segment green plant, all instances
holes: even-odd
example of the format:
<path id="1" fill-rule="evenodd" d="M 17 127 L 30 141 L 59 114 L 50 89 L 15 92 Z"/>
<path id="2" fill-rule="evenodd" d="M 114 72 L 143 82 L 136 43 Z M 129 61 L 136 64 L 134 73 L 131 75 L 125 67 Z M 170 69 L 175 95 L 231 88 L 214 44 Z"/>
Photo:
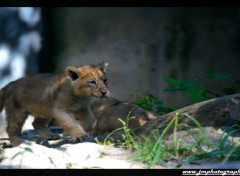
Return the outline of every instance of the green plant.
<path id="1" fill-rule="evenodd" d="M 181 91 L 190 98 L 190 100 L 194 103 L 203 101 L 208 99 L 212 97 L 210 96 L 218 97 L 235 93 L 240 92 L 240 79 L 235 79 L 233 83 L 232 83 L 230 87 L 226 87 L 221 90 L 222 94 L 215 93 L 217 92 L 215 91 L 211 91 L 205 84 L 201 83 L 199 83 L 198 79 L 188 80 L 179 80 L 172 78 L 168 76 L 165 76 L 163 79 L 171 86 L 163 90 L 166 92 L 172 92 Z M 228 74 L 224 74 L 218 73 L 212 71 L 208 71 L 205 75 L 205 78 L 210 80 L 213 81 L 219 81 L 227 79 L 233 78 L 233 76 Z"/>
<path id="2" fill-rule="evenodd" d="M 168 113 L 175 110 L 175 108 L 171 107 L 167 107 L 162 104 L 164 104 L 163 101 L 155 96 L 154 97 L 151 93 L 147 93 L 143 96 L 137 96 L 136 94 L 137 100 L 135 101 L 135 105 L 136 104 L 143 108 L 147 110 L 155 111 L 158 114 L 163 114 Z"/>
<path id="3" fill-rule="evenodd" d="M 226 95 L 228 95 L 240 92 L 240 79 L 234 79 L 231 85 L 224 88 L 220 90 L 223 94 L 215 93 L 218 91 L 214 91 L 210 90 L 209 86 L 206 85 L 202 83 L 200 83 L 198 79 L 186 80 L 179 80 L 172 78 L 168 76 L 163 77 L 163 78 L 169 85 L 169 87 L 164 89 L 165 92 L 181 92 L 188 97 L 191 103 L 195 103 L 210 99 L 211 98 L 220 97 Z M 177 109 L 176 107 L 166 106 L 164 106 L 164 101 L 159 98 L 155 96 L 149 92 L 147 92 L 143 95 L 133 95 L 136 97 L 134 103 L 147 110 L 150 110 L 155 112 L 160 115 L 162 115 L 173 111 Z M 214 71 L 209 71 L 205 74 L 205 78 L 212 81 L 222 81 L 226 79 L 232 79 L 233 77 L 232 75 L 213 72 Z"/>
<path id="4" fill-rule="evenodd" d="M 195 162 L 203 159 L 210 158 L 215 158 L 221 162 L 224 163 L 228 161 L 239 161 L 240 159 L 239 152 L 240 154 L 240 143 L 236 143 L 232 141 L 229 139 L 231 135 L 232 135 L 236 132 L 239 132 L 239 129 L 237 129 L 231 131 L 225 135 L 224 134 L 220 140 L 219 139 L 219 144 L 217 148 L 205 153 L 192 156 L 182 162 L 182 164 Z"/>
<path id="5" fill-rule="evenodd" d="M 150 137 L 144 137 L 144 138 L 143 142 L 137 143 L 136 148 L 136 152 L 132 159 L 140 161 L 147 163 L 150 167 L 160 162 L 164 162 L 172 160 L 179 160 L 183 158 L 183 157 L 187 157 L 193 155 L 206 152 L 201 148 L 201 143 L 204 142 L 209 146 L 211 145 L 208 140 L 206 136 L 203 132 L 203 128 L 195 118 L 186 114 L 176 114 L 172 120 L 168 123 L 161 134 L 159 134 L 159 131 L 154 130 Z M 179 118 L 189 118 L 192 120 L 199 130 L 199 136 L 192 145 L 189 146 L 183 145 L 181 139 L 177 137 L 178 128 L 182 127 L 183 126 L 187 126 L 183 123 L 179 123 Z M 166 141 L 165 138 L 168 133 L 169 135 L 169 133 L 172 128 L 173 132 L 173 136 L 172 141 Z"/>
<path id="6" fill-rule="evenodd" d="M 207 94 L 207 90 L 205 86 L 200 84 L 199 83 L 197 79 L 189 80 L 177 80 L 166 76 L 165 78 L 164 76 L 164 80 L 170 84 L 172 86 L 163 90 L 166 92 L 171 92 L 182 91 L 184 94 L 189 95 L 192 102 L 197 102 L 206 100 L 209 98 Z"/>
<path id="7" fill-rule="evenodd" d="M 214 145 L 210 143 L 208 138 L 204 132 L 203 128 L 199 122 L 193 117 L 185 113 L 182 114 L 176 114 L 170 122 L 166 125 L 160 135 L 159 131 L 159 127 L 152 130 L 151 134 L 147 137 L 146 136 L 136 137 L 133 131 L 128 128 L 128 120 L 132 119 L 128 115 L 127 122 L 120 120 L 123 125 L 123 127 L 112 132 L 104 142 L 105 145 L 114 145 L 109 139 L 111 134 L 119 130 L 123 130 L 125 134 L 121 137 L 124 140 L 118 141 L 119 145 L 125 148 L 133 149 L 135 153 L 131 158 L 134 160 L 140 161 L 145 163 L 150 167 L 160 162 L 166 162 L 172 160 L 179 161 L 180 164 L 175 167 L 179 167 L 183 164 L 195 162 L 204 159 L 213 157 L 223 162 L 234 160 L 239 160 L 240 145 L 233 142 L 229 142 L 229 138 L 236 130 L 229 133 L 220 139 L 218 147 L 207 151 L 206 148 L 202 148 L 202 143 L 210 149 Z M 177 80 L 170 77 L 164 77 L 164 80 L 170 84 L 170 87 L 163 90 L 167 92 L 172 92 L 181 91 L 190 98 L 191 102 L 200 102 L 208 99 L 212 96 L 216 97 L 240 92 L 240 79 L 235 79 L 233 83 L 230 87 L 226 87 L 221 90 L 223 94 L 218 94 L 212 91 L 204 84 L 200 83 L 197 79 L 189 80 Z M 137 96 L 136 104 L 147 110 L 155 111 L 159 114 L 164 114 L 176 110 L 176 108 L 163 106 L 163 101 L 150 93 L 147 93 L 142 96 Z M 192 134 L 193 142 L 189 145 L 185 145 L 183 141 L 178 136 L 179 129 L 188 129 L 190 132 L 194 127 L 180 122 L 181 118 L 189 118 L 197 128 L 197 134 Z M 233 78 L 233 76 L 228 74 L 222 74 L 208 71 L 204 77 L 212 81 L 221 81 L 221 80 Z M 172 140 L 166 140 L 166 135 L 172 132 Z"/>
<path id="8" fill-rule="evenodd" d="M 236 132 L 240 130 L 238 129 L 233 131 L 222 137 L 219 141 L 218 148 L 213 147 L 217 144 L 212 144 L 205 133 L 204 129 L 198 121 L 193 117 L 185 113 L 181 114 L 176 113 L 172 120 L 165 126 L 161 133 L 159 133 L 159 128 L 153 129 L 149 136 L 145 136 L 137 137 L 132 130 L 128 128 L 128 123 L 131 118 L 129 114 L 126 122 L 119 119 L 122 123 L 123 127 L 116 130 L 109 134 L 102 144 L 107 145 L 117 145 L 121 147 L 133 150 L 134 154 L 130 158 L 130 159 L 146 163 L 148 167 L 152 167 L 157 164 L 166 162 L 174 160 L 180 163 L 175 167 L 180 167 L 184 164 L 195 162 L 208 158 L 215 158 L 223 162 L 230 161 L 234 160 L 235 161 L 240 159 L 239 153 L 240 151 L 240 144 L 236 144 L 230 141 L 229 137 Z M 185 142 L 182 138 L 178 136 L 180 132 L 183 128 L 186 132 L 192 136 L 192 142 L 187 144 Z M 123 130 L 124 134 L 122 135 L 122 139 L 113 142 L 109 136 L 119 130 Z M 192 121 L 194 125 L 190 126 L 184 123 L 181 123 L 181 120 L 185 120 L 182 118 L 188 118 Z M 170 133 L 172 137 L 169 138 Z M 192 131 L 194 128 L 195 132 Z M 165 138 L 168 136 L 168 139 Z"/>
<path id="9" fill-rule="evenodd" d="M 129 125 L 129 120 L 130 120 L 135 117 L 132 117 L 130 116 L 131 112 L 131 110 L 128 114 L 126 122 L 119 118 L 118 120 L 122 123 L 123 126 L 122 127 L 115 130 L 108 134 L 106 138 L 104 140 L 102 144 L 108 146 L 113 146 L 117 144 L 124 148 L 133 149 L 135 145 L 135 141 L 136 142 L 134 138 L 135 138 L 134 132 L 129 128 L 128 123 Z M 124 133 L 123 134 L 121 137 L 123 138 L 117 141 L 112 141 L 111 139 L 111 135 L 116 132 L 122 130 L 123 130 Z M 97 141 L 96 142 L 101 144 L 101 142 Z"/>

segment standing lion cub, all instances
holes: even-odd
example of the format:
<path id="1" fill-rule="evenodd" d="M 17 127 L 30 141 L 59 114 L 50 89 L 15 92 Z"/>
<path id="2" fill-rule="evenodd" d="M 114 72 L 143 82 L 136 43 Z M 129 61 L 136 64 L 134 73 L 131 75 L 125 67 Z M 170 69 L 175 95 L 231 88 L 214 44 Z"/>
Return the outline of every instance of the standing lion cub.
<path id="1" fill-rule="evenodd" d="M 33 126 L 37 133 L 44 138 L 49 139 L 59 139 L 58 135 L 53 133 L 47 128 L 50 120 L 52 118 L 63 128 L 65 133 L 71 136 L 75 141 L 78 137 L 82 137 L 88 135 L 83 128 L 74 117 L 73 114 L 76 108 L 80 108 L 84 115 L 83 119 L 85 123 L 94 128 L 96 124 L 96 119 L 90 108 L 90 104 L 94 99 L 107 96 L 109 92 L 107 88 L 107 81 L 105 73 L 105 69 L 108 64 L 104 62 L 94 65 L 86 65 L 78 67 L 68 66 L 65 70 L 65 74 L 60 75 L 48 74 L 40 74 L 33 76 L 28 76 L 9 83 L 9 84 L 0 90 L 0 112 L 5 106 L 7 126 L 7 131 L 10 141 L 13 146 L 16 146 L 22 143 L 22 139 L 20 138 L 21 130 L 26 118 L 30 114 L 35 117 L 33 124 Z"/>

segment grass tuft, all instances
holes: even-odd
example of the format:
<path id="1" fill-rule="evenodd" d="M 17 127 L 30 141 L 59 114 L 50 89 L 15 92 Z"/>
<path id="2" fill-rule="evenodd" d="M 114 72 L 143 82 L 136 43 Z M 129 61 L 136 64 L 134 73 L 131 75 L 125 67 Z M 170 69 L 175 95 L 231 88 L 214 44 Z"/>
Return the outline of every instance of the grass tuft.
<path id="1" fill-rule="evenodd" d="M 219 144 L 212 144 L 209 139 L 200 123 L 192 116 L 185 113 L 181 114 L 176 113 L 172 120 L 168 123 L 161 133 L 159 131 L 157 128 L 153 130 L 149 136 L 145 136 L 137 137 L 132 130 L 128 128 L 128 123 L 131 118 L 129 113 L 127 119 L 129 119 L 125 122 L 119 119 L 123 125 L 123 127 L 116 130 L 109 134 L 107 138 L 104 140 L 103 144 L 112 146 L 116 144 L 124 148 L 130 149 L 134 151 L 134 152 L 130 159 L 141 162 L 146 163 L 149 169 L 157 164 L 163 164 L 170 161 L 176 161 L 177 165 L 176 164 L 176 168 L 180 168 L 184 164 L 188 164 L 202 160 L 210 158 L 215 158 L 223 162 L 235 160 L 239 160 L 240 145 L 230 141 L 230 136 L 236 132 L 240 130 L 238 129 L 233 131 L 224 136 L 219 140 Z M 179 133 L 183 127 L 188 130 L 188 134 L 192 137 L 193 141 L 186 144 L 186 141 L 179 137 Z M 110 139 L 111 134 L 119 130 L 124 130 L 124 135 L 122 136 L 122 140 L 117 141 L 117 143 L 112 142 Z M 194 125 L 192 126 L 182 123 L 180 123 L 182 118 L 187 118 L 191 119 Z"/>

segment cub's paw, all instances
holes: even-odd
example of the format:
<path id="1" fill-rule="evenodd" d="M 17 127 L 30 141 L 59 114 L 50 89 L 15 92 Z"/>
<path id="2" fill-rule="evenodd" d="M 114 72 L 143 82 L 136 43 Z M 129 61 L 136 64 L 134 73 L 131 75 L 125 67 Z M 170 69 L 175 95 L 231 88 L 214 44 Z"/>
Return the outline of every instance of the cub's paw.
<path id="1" fill-rule="evenodd" d="M 81 143 L 79 142 L 84 142 L 86 140 L 90 139 L 94 137 L 94 135 L 90 133 L 86 133 L 86 134 L 80 137 L 76 138 L 76 142 Z"/>
<path id="2" fill-rule="evenodd" d="M 12 147 L 14 147 L 18 146 L 25 141 L 20 137 L 10 137 L 9 139 Z"/>

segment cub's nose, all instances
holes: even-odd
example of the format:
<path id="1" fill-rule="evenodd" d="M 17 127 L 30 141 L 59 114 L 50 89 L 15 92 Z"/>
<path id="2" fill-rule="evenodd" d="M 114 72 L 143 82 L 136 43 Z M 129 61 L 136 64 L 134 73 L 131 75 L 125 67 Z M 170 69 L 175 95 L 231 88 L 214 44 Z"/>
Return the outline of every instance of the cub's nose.
<path id="1" fill-rule="evenodd" d="M 100 90 L 101 93 L 103 97 L 106 96 L 106 94 L 109 92 Z"/>

